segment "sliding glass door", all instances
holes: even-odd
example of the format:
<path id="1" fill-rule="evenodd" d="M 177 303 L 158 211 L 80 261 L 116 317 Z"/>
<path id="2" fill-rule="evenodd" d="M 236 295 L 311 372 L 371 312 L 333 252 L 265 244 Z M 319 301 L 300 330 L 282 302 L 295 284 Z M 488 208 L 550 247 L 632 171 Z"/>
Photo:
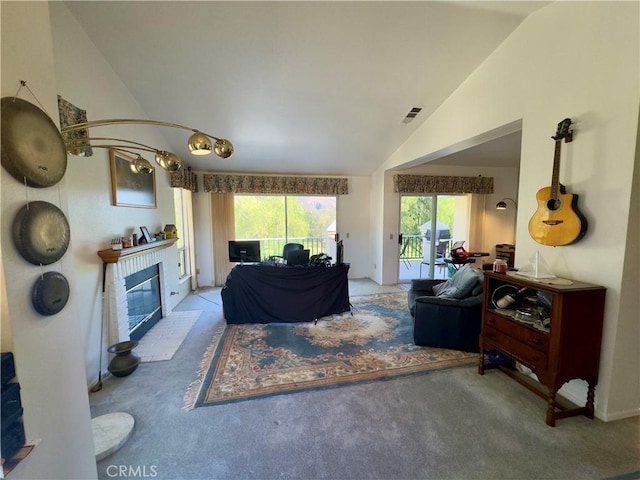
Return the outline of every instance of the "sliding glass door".
<path id="1" fill-rule="evenodd" d="M 413 278 L 447 278 L 448 269 L 444 259 L 449 256 L 453 241 L 465 240 L 468 234 L 469 224 L 469 199 L 467 195 L 402 195 L 401 200 L 400 225 L 401 236 L 399 274 L 399 282 L 407 281 Z"/>

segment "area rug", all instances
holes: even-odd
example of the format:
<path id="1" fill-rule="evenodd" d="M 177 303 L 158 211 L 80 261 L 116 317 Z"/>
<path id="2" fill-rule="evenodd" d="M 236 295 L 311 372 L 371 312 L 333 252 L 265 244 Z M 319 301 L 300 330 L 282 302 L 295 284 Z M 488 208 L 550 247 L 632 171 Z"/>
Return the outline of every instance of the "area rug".
<path id="1" fill-rule="evenodd" d="M 136 354 L 141 358 L 141 362 L 150 362 L 171 360 L 193 326 L 201 316 L 202 310 L 177 311 L 173 310 L 168 316 L 163 318 L 146 333 L 140 340 L 138 345 L 135 350 Z"/>
<path id="2" fill-rule="evenodd" d="M 316 322 L 285 324 L 281 323 L 228 325 L 216 336 L 204 356 L 198 378 L 190 387 L 185 396 L 185 409 L 215 405 L 313 389 L 327 388 L 421 373 L 457 366 L 477 363 L 477 354 L 444 349 L 417 346 L 413 344 L 412 318 L 407 310 L 407 293 L 393 293 L 351 297 L 352 312 L 323 318 Z"/>

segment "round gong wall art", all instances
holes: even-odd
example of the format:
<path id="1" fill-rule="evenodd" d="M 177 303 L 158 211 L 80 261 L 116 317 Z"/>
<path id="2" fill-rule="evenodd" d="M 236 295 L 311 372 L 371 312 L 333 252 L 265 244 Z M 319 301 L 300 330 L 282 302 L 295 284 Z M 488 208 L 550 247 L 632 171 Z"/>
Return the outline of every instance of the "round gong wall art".
<path id="1" fill-rule="evenodd" d="M 2 97 L 1 102 L 1 162 L 6 171 L 19 181 L 33 187 L 41 188 L 53 186 L 61 180 L 66 172 L 67 162 L 67 155 L 63 139 L 55 124 L 48 115 L 36 106 L 24 100 L 14 97 Z"/>
<path id="2" fill-rule="evenodd" d="M 64 214 L 56 205 L 43 201 L 33 201 L 21 208 L 14 219 L 12 227 L 12 235 L 15 246 L 24 259 L 35 265 L 47 265 L 55 262 L 62 258 L 68 248 L 70 239 L 70 229 L 69 224 Z"/>
<path id="3" fill-rule="evenodd" d="M 32 288 L 32 302 L 33 306 L 37 312 L 44 316 L 50 316 L 58 313 L 64 308 L 69 298 L 69 285 L 67 280 L 61 273 L 55 272 L 46 272 L 35 282 Z"/>

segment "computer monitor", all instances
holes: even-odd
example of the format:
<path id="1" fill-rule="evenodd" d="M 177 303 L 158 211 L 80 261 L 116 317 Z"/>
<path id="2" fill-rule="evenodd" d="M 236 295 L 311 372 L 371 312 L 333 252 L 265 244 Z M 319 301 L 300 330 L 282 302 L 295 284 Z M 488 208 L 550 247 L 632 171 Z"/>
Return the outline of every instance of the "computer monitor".
<path id="1" fill-rule="evenodd" d="M 287 256 L 286 260 L 288 266 L 301 266 L 309 264 L 310 254 L 310 250 L 306 249 L 307 250 L 291 250 L 287 252 Z"/>
<path id="2" fill-rule="evenodd" d="M 337 242 L 336 243 L 336 265 L 342 265 L 344 262 L 344 250 L 343 241 L 341 240 Z"/>
<path id="3" fill-rule="evenodd" d="M 240 263 L 248 262 L 252 263 L 261 261 L 260 250 L 260 240 L 245 240 L 241 241 L 235 240 L 231 240 L 228 242 L 229 260 L 231 262 L 242 262 Z"/>

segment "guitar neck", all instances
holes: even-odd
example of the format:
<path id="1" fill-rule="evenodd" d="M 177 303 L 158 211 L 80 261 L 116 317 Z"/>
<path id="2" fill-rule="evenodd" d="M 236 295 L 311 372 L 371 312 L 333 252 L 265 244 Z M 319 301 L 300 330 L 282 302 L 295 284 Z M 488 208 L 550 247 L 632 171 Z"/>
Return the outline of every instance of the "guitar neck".
<path id="1" fill-rule="evenodd" d="M 560 166 L 560 161 L 561 147 L 562 139 L 560 138 L 555 140 L 555 148 L 553 168 L 552 174 L 551 191 L 551 198 L 556 201 L 559 198 L 560 192 L 559 174 Z"/>

